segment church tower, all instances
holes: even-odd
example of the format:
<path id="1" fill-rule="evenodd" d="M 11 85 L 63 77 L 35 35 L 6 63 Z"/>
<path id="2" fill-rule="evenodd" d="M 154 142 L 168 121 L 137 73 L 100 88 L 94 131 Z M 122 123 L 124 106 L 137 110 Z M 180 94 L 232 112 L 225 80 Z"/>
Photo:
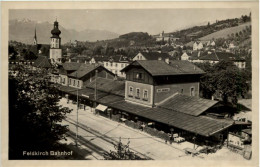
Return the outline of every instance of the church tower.
<path id="1" fill-rule="evenodd" d="M 37 45 L 37 41 L 36 30 L 36 26 L 35 28 L 35 33 L 33 41 L 33 45 Z"/>
<path id="2" fill-rule="evenodd" d="M 54 27 L 52 31 L 51 32 L 52 36 L 51 37 L 50 56 L 51 62 L 54 63 L 60 63 L 61 61 L 62 55 L 61 42 L 61 38 L 58 36 L 61 34 L 61 30 L 60 32 L 58 25 L 59 27 L 57 20 L 54 23 Z"/>

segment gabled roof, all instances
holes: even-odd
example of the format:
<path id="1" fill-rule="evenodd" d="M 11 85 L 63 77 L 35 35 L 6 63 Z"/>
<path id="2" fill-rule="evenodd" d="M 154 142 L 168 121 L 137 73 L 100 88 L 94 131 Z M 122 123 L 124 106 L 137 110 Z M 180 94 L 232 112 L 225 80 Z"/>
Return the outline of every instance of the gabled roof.
<path id="1" fill-rule="evenodd" d="M 132 67 L 135 66 L 140 66 L 142 67 L 149 73 L 153 76 L 172 75 L 178 75 L 197 74 L 204 74 L 205 72 L 193 64 L 187 61 L 179 60 L 169 61 L 169 64 L 166 63 L 166 62 L 158 60 L 139 60 L 135 61 L 120 71 L 126 71 Z"/>
<path id="2" fill-rule="evenodd" d="M 242 59 L 237 57 L 235 54 L 227 52 L 216 52 L 217 57 L 218 55 L 219 60 L 233 61 L 238 60 L 244 60 Z"/>
<path id="3" fill-rule="evenodd" d="M 49 59 L 45 56 L 43 56 L 39 55 L 37 59 L 35 61 L 33 65 L 33 66 L 41 68 L 51 68 L 52 66 Z"/>
<path id="4" fill-rule="evenodd" d="M 160 57 L 163 61 L 164 60 L 168 58 L 170 58 L 170 55 L 167 53 L 152 52 L 139 52 L 148 60 L 159 60 Z"/>
<path id="5" fill-rule="evenodd" d="M 130 61 L 128 57 L 123 55 L 113 55 L 115 56 L 110 56 L 108 60 L 106 61 L 119 62 L 123 62 L 121 63 L 125 62 L 129 62 Z"/>
<path id="6" fill-rule="evenodd" d="M 62 64 L 64 69 L 67 71 L 75 71 L 82 65 L 80 63 L 74 62 L 66 62 Z"/>
<path id="7" fill-rule="evenodd" d="M 201 56 L 196 59 L 205 60 L 219 61 L 223 60 L 228 61 L 240 61 L 245 59 L 238 58 L 235 54 L 226 52 L 220 52 L 210 51 L 210 54 L 209 52 L 205 52 L 201 55 L 203 56 Z"/>
<path id="8" fill-rule="evenodd" d="M 93 56 L 95 57 L 91 57 L 96 61 L 99 62 L 108 61 L 109 59 L 109 57 L 107 56 Z"/>
<path id="9" fill-rule="evenodd" d="M 210 52 L 212 53 L 205 53 L 200 57 L 198 58 L 201 60 L 206 60 L 219 61 L 219 59 L 216 53 L 214 52 Z"/>
<path id="10" fill-rule="evenodd" d="M 99 90 L 109 93 L 110 93 L 124 97 L 125 95 L 125 82 L 123 81 L 119 81 L 111 79 L 101 78 L 99 78 L 101 77 L 97 78 L 97 82 L 95 82 L 95 80 L 86 84 L 86 87 L 93 88 L 93 89 L 95 88 L 95 84 L 98 84 L 96 85 L 98 89 Z"/>
<path id="11" fill-rule="evenodd" d="M 197 116 L 201 114 L 208 109 L 218 103 L 218 101 L 210 100 L 192 96 L 188 96 L 180 94 L 177 94 L 162 104 L 158 105 L 162 108 L 168 109 L 183 113 L 195 116 Z"/>
<path id="12" fill-rule="evenodd" d="M 81 64 L 79 68 L 74 72 L 73 72 L 67 76 L 77 78 L 79 79 L 83 77 L 94 70 L 99 67 L 102 67 L 99 65 L 100 66 L 96 66 L 93 64 Z"/>
<path id="13" fill-rule="evenodd" d="M 146 118 L 152 121 L 158 122 L 181 129 L 194 133 L 204 136 L 210 136 L 229 127 L 233 125 L 234 121 L 230 119 L 218 119 L 209 117 L 203 115 L 195 116 L 180 112 L 169 109 L 159 107 L 153 108 L 143 106 L 131 103 L 124 100 L 124 97 L 103 92 L 102 93 L 98 87 L 97 100 L 100 103 L 119 110 L 134 114 L 141 117 Z M 84 97 L 88 96 L 89 99 L 94 100 L 94 88 L 87 88 L 83 89 L 79 89 L 78 95 Z M 68 93 L 76 95 L 76 91 L 71 91 L 77 89 L 75 88 L 61 86 L 59 89 Z"/>

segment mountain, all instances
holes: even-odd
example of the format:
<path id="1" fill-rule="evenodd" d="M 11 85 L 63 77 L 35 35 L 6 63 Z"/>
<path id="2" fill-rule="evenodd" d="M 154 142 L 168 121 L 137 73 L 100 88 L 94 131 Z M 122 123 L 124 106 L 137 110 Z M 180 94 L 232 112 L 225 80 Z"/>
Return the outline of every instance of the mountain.
<path id="1" fill-rule="evenodd" d="M 16 41 L 25 43 L 30 44 L 33 42 L 34 32 L 35 27 L 36 27 L 38 43 L 45 44 L 49 44 L 50 42 L 51 33 L 50 33 L 53 27 L 53 23 L 36 21 L 32 21 L 28 19 L 25 19 L 21 20 L 9 20 L 9 40 L 14 40 Z M 119 34 L 112 32 L 104 30 L 94 30 L 88 29 L 81 31 L 77 31 L 73 29 L 67 29 L 61 26 L 62 25 L 60 22 L 59 28 L 61 31 L 61 35 L 62 41 L 61 39 L 62 44 L 72 41 L 78 40 L 79 41 L 91 41 L 104 40 L 118 38 Z"/>

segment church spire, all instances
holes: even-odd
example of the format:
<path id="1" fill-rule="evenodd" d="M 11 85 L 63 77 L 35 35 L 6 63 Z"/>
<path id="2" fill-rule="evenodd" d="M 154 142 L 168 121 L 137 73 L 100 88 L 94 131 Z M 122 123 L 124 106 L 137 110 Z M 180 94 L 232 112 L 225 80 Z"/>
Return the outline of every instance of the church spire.
<path id="1" fill-rule="evenodd" d="M 33 45 L 37 45 L 37 39 L 36 30 L 36 26 L 35 28 L 35 33 L 33 43 Z"/>

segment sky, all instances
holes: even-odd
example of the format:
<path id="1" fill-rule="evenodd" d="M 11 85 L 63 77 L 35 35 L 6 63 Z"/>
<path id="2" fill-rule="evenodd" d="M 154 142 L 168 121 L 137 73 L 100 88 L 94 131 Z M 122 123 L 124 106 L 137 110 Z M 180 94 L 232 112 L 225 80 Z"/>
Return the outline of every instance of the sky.
<path id="1" fill-rule="evenodd" d="M 199 25 L 208 24 L 208 20 L 211 24 L 217 20 L 224 20 L 224 19 L 241 17 L 241 15 L 247 15 L 250 13 L 250 9 L 120 9 L 93 9 L 89 10 L 77 9 L 56 10 L 38 9 L 18 9 L 14 10 L 14 9 L 9 11 L 9 19 L 28 19 L 36 21 L 44 22 L 46 21 L 52 23 L 57 19 L 60 25 L 67 29 L 73 29 L 79 31 L 87 29 L 101 30 L 105 30 L 121 34 L 132 32 L 147 32 L 152 35 L 157 34 L 163 31 L 166 32 L 172 32 L 184 28 L 190 27 L 195 25 Z"/>

